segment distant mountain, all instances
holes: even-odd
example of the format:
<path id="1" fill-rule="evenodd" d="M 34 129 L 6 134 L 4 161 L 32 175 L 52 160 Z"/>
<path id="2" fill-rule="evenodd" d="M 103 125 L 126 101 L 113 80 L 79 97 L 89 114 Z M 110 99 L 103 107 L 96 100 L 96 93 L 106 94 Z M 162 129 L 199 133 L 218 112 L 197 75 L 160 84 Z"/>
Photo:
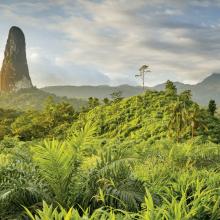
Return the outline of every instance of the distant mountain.
<path id="1" fill-rule="evenodd" d="M 215 99 L 219 106 L 220 104 L 220 74 L 212 74 L 200 83 L 199 83 L 192 89 L 195 100 L 200 103 L 207 104 L 210 99 Z"/>
<path id="2" fill-rule="evenodd" d="M 174 82 L 178 90 L 178 92 L 181 92 L 185 90 L 191 90 L 192 92 L 193 98 L 194 100 L 202 105 L 207 105 L 210 99 L 214 99 L 219 106 L 220 104 L 220 74 L 216 73 L 213 73 L 213 74 L 204 79 L 203 81 L 197 84 L 193 85 L 185 84 L 178 82 Z M 164 90 L 165 86 L 165 83 L 152 87 L 156 90 Z"/>
<path id="3" fill-rule="evenodd" d="M 143 90 L 141 87 L 137 86 L 138 87 L 127 85 L 121 85 L 116 87 L 112 87 L 107 85 L 102 85 L 98 86 L 51 86 L 42 88 L 42 90 L 50 93 L 55 94 L 58 96 L 65 96 L 69 98 L 73 98 L 74 97 L 86 99 L 90 97 L 94 97 L 101 98 L 110 97 L 110 93 L 111 94 L 116 91 L 122 91 L 123 96 L 125 97 L 129 97 L 138 94 L 140 94 Z"/>
<path id="4" fill-rule="evenodd" d="M 141 87 L 137 86 L 124 85 L 113 87 L 106 85 L 99 86 L 51 86 L 42 88 L 42 90 L 59 96 L 65 96 L 69 98 L 81 98 L 86 99 L 89 97 L 95 97 L 99 98 L 110 97 L 110 94 L 116 91 L 122 91 L 122 95 L 125 97 L 128 97 L 139 94 L 143 91 Z M 201 82 L 197 84 L 193 85 L 186 84 L 178 82 L 174 82 L 179 92 L 186 90 L 191 90 L 193 95 L 193 99 L 202 105 L 207 105 L 210 99 L 214 99 L 219 106 L 220 104 L 220 74 L 214 73 L 206 78 Z M 160 91 L 165 89 L 165 83 L 153 87 L 147 88 L 147 89 Z"/>

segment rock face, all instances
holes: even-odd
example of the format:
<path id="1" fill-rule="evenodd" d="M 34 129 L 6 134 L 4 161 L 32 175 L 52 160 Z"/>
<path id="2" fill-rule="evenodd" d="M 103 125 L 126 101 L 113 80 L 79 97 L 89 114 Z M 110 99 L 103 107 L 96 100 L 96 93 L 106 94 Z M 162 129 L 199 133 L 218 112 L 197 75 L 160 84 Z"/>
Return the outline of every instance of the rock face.
<path id="1" fill-rule="evenodd" d="M 23 88 L 29 88 L 33 87 L 29 73 L 26 56 L 26 48 L 25 37 L 21 29 L 17 27 L 12 27 L 9 32 L 8 38 L 5 50 L 3 63 L 2 68 L 0 74 L 0 91 L 8 92 L 15 91 L 16 91 Z"/>

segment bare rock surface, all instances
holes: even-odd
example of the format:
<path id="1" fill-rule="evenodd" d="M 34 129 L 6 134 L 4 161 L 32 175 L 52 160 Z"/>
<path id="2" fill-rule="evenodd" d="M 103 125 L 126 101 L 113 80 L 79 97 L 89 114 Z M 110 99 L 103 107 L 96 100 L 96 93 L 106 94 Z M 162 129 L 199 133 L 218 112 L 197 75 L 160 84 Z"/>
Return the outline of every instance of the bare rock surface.
<path id="1" fill-rule="evenodd" d="M 29 74 L 28 66 L 26 56 L 26 47 L 25 38 L 24 34 L 20 28 L 14 26 L 10 29 L 9 33 L 5 50 L 3 64 L 2 63 L 2 68 L 0 74 L 0 91 L 9 92 L 14 91 L 18 91 L 19 89 L 28 88 L 33 88 L 32 83 Z"/>

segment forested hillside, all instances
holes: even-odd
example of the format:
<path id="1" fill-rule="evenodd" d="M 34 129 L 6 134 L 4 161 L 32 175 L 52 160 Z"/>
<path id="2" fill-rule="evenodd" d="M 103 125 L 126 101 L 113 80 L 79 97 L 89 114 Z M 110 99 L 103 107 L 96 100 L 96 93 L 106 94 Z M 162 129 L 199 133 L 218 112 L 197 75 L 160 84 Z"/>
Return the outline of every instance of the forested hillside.
<path id="1" fill-rule="evenodd" d="M 48 93 L 43 91 L 36 88 L 32 88 L 28 89 L 22 89 L 16 92 L 5 93 L 1 93 L 0 96 L 0 107 L 6 109 L 14 109 L 23 111 L 24 110 L 32 109 L 39 110 L 43 108 L 44 103 L 50 95 L 54 100 L 56 102 L 60 102 L 64 101 L 70 103 L 74 108 L 79 110 L 82 107 L 86 105 L 86 101 L 81 99 L 71 98 L 67 99 L 66 97 L 59 97 L 53 94 Z"/>
<path id="2" fill-rule="evenodd" d="M 140 95 L 129 98 L 126 98 L 120 101 L 114 100 L 107 104 L 98 106 L 87 113 L 80 115 L 81 119 L 76 122 L 82 125 L 84 120 L 93 122 L 93 126 L 96 126 L 97 130 L 102 137 L 112 138 L 115 137 L 123 139 L 134 138 L 141 141 L 145 140 L 150 141 L 155 141 L 170 135 L 180 140 L 188 139 L 192 136 L 204 136 L 205 139 L 220 141 L 220 121 L 216 118 L 211 116 L 206 109 L 199 107 L 200 106 L 191 100 L 191 91 L 186 91 L 178 95 L 175 91 L 170 94 L 166 92 L 148 91 Z M 192 127 L 192 123 L 196 123 L 195 127 Z"/>
<path id="3" fill-rule="evenodd" d="M 217 115 L 214 101 L 208 107 L 201 107 L 193 101 L 189 90 L 178 94 L 173 82 L 167 81 L 165 91 L 147 91 L 139 95 L 128 98 L 123 98 L 117 93 L 109 99 L 100 100 L 96 98 L 89 98 L 87 106 L 78 110 L 66 102 L 57 103 L 50 97 L 41 110 L 18 111 L 14 110 L 1 110 L 0 145 L 1 149 L 0 158 L 0 219 L 56 219 L 141 219 L 154 220 L 211 219 L 216 220 L 220 219 L 219 185 L 220 181 L 219 167 L 220 163 L 220 119 Z"/>

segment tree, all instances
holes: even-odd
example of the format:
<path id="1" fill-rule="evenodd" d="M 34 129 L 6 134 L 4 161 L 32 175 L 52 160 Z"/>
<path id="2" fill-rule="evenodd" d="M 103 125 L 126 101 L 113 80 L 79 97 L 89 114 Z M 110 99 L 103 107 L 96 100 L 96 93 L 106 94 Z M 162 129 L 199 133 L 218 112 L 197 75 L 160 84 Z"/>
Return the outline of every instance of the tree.
<path id="1" fill-rule="evenodd" d="M 171 113 L 169 122 L 168 126 L 170 134 L 170 136 L 173 136 L 174 133 L 177 140 L 178 142 L 180 138 L 182 136 L 183 136 L 185 130 L 187 126 L 186 121 L 186 109 L 184 103 L 178 100 L 178 101 L 171 106 Z"/>
<path id="2" fill-rule="evenodd" d="M 110 95 L 114 102 L 117 102 L 122 100 L 123 99 L 122 96 L 122 91 L 116 91 L 111 94 Z"/>
<path id="3" fill-rule="evenodd" d="M 191 101 L 192 97 L 192 95 L 191 90 L 186 90 L 181 93 L 180 94 L 180 100 L 181 100 L 185 102 Z"/>
<path id="4" fill-rule="evenodd" d="M 203 129 L 207 130 L 207 128 L 205 124 L 206 123 L 203 123 L 201 116 L 201 111 L 198 105 L 193 105 L 191 109 L 188 110 L 186 115 L 187 117 L 188 124 L 191 130 L 191 137 L 194 138 L 196 134 L 196 130 L 199 128 L 205 128 Z"/>
<path id="5" fill-rule="evenodd" d="M 92 109 L 98 106 L 99 104 L 100 106 L 99 99 L 95 97 L 89 97 L 88 100 L 88 108 L 91 109 Z"/>
<path id="6" fill-rule="evenodd" d="M 107 97 L 103 99 L 103 103 L 106 105 L 107 105 L 111 102 L 110 101 Z"/>
<path id="7" fill-rule="evenodd" d="M 9 135 L 11 135 L 12 134 L 11 125 L 16 119 L 18 117 L 22 114 L 21 113 L 14 110 L 10 110 L 2 109 L 0 107 L 0 123 L 1 121 L 0 126 L 0 140 L 4 138 L 4 136 Z"/>
<path id="8" fill-rule="evenodd" d="M 177 93 L 177 89 L 173 82 L 169 80 L 166 82 L 165 89 L 165 91 L 167 95 L 176 95 Z"/>
<path id="9" fill-rule="evenodd" d="M 197 129 L 202 128 L 206 130 L 207 130 L 207 125 L 203 122 L 202 115 L 201 111 L 198 105 L 196 104 L 190 106 L 186 106 L 185 102 L 179 100 L 174 104 L 172 105 L 171 112 L 170 120 L 168 125 L 171 137 L 174 133 L 177 140 L 178 142 L 181 137 L 182 137 L 190 132 L 191 133 L 191 137 L 194 138 L 196 134 Z"/>
<path id="10" fill-rule="evenodd" d="M 149 67 L 148 65 L 142 65 L 139 69 L 139 74 L 135 75 L 137 77 L 141 77 L 142 79 L 143 92 L 145 89 L 145 74 L 148 72 L 150 72 Z"/>
<path id="11" fill-rule="evenodd" d="M 74 171 L 73 166 L 74 161 L 73 160 L 73 152 L 68 145 L 64 142 L 60 142 L 55 140 L 51 141 L 47 141 L 45 140 L 43 145 L 39 145 L 34 147 L 33 152 L 33 159 L 36 164 L 39 168 L 39 172 L 46 181 L 52 192 L 54 193 L 56 201 L 63 205 L 66 204 L 68 193 L 68 187 L 71 180 L 71 176 Z"/>
<path id="12" fill-rule="evenodd" d="M 215 113 L 217 108 L 215 100 L 211 100 L 209 101 L 208 110 L 209 112 L 213 117 Z"/>

